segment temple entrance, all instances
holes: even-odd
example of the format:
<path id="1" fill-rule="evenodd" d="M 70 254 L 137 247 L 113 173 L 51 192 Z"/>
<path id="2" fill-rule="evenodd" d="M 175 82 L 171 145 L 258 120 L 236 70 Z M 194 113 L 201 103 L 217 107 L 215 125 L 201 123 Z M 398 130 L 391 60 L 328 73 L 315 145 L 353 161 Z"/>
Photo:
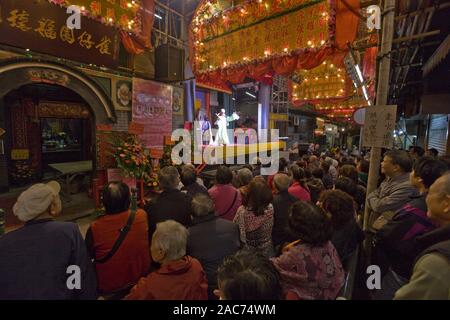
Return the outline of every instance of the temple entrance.
<path id="1" fill-rule="evenodd" d="M 57 165 L 67 163 L 79 163 L 93 160 L 94 120 L 86 101 L 73 91 L 58 85 L 38 84 L 29 84 L 9 92 L 3 99 L 4 108 L 3 112 L 4 124 L 6 135 L 3 140 L 7 162 L 9 187 L 21 187 L 35 182 L 48 180 L 57 175 Z M 72 184 L 70 188 L 75 188 L 76 184 Z M 71 193 L 78 190 L 66 190 Z"/>

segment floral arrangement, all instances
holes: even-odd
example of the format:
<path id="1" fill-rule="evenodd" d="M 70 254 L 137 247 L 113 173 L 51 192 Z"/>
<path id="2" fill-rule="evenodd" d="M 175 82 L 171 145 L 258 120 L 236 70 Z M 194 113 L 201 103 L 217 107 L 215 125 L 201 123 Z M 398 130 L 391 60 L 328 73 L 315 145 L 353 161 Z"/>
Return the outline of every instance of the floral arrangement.
<path id="1" fill-rule="evenodd" d="M 118 168 L 122 169 L 126 175 L 130 177 L 147 180 L 152 170 L 150 159 L 147 154 L 147 150 L 143 147 L 135 135 L 129 135 L 125 140 L 121 140 L 117 142 L 115 147 L 115 151 L 113 155 L 116 161 Z"/>
<path id="2" fill-rule="evenodd" d="M 159 190 L 159 185 L 158 176 L 156 172 L 151 172 L 147 177 L 147 178 L 145 181 L 145 186 L 149 188 L 150 189 L 157 191 Z"/>

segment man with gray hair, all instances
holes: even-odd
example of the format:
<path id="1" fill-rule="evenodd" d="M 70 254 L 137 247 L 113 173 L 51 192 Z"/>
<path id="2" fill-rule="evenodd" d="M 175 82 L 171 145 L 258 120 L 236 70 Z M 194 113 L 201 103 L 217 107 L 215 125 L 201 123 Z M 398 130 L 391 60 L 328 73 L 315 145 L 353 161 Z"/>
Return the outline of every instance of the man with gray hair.
<path id="1" fill-rule="evenodd" d="M 214 202 L 208 195 L 198 194 L 192 199 L 192 216 L 193 218 L 192 225 L 189 229 L 188 243 L 187 246 L 188 254 L 198 259 L 202 265 L 206 273 L 208 280 L 208 295 L 210 299 L 217 299 L 213 292 L 217 287 L 217 270 L 225 256 L 231 255 L 238 251 L 241 247 L 239 230 L 238 225 L 230 221 L 219 218 L 215 215 L 214 208 Z"/>
<path id="2" fill-rule="evenodd" d="M 206 300 L 208 283 L 202 267 L 198 260 L 190 256 L 186 255 L 186 247 L 188 234 L 188 230 L 181 224 L 173 220 L 169 220 L 164 222 L 158 223 L 152 239 L 151 250 L 152 259 L 161 264 L 161 268 L 140 279 L 125 299 L 128 300 Z"/>
<path id="3" fill-rule="evenodd" d="M 251 170 L 247 168 L 243 168 L 237 171 L 237 178 L 239 185 L 238 189 L 240 192 L 243 200 L 247 195 L 248 193 L 248 187 L 249 183 L 253 180 L 253 174 Z"/>
<path id="4" fill-rule="evenodd" d="M 274 215 L 274 225 L 272 231 L 272 239 L 275 247 L 282 245 L 284 243 L 289 241 L 286 230 L 288 225 L 289 209 L 298 199 L 289 193 L 288 190 L 291 183 L 291 179 L 287 174 L 279 173 L 274 176 L 273 185 L 275 190 L 275 194 L 273 199 Z"/>
<path id="5" fill-rule="evenodd" d="M 156 224 L 167 220 L 174 220 L 185 226 L 189 226 L 191 221 L 189 212 L 191 203 L 191 198 L 186 194 L 177 189 L 180 182 L 180 177 L 177 169 L 172 166 L 168 166 L 161 169 L 158 174 L 158 178 L 160 186 L 163 191 L 161 194 L 146 205 L 145 210 L 148 214 L 149 232 L 149 240 L 151 241 L 153 233 L 156 227 Z"/>

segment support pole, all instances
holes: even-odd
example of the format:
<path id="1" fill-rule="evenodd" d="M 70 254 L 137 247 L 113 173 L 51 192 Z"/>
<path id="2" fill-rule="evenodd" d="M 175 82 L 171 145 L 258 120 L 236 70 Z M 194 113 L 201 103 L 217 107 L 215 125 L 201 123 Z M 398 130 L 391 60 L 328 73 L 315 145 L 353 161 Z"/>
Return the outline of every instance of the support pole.
<path id="1" fill-rule="evenodd" d="M 392 47 L 394 28 L 395 0 L 385 0 L 383 25 L 382 28 L 382 39 L 381 48 L 379 53 L 381 58 L 379 68 L 379 72 L 377 82 L 377 86 L 376 105 L 387 105 L 389 86 L 389 80 L 391 60 L 390 54 Z M 377 184 L 379 177 L 379 171 L 381 159 L 381 148 L 376 147 L 372 147 L 370 154 L 370 165 L 367 188 L 367 196 L 377 188 Z M 370 227 L 369 222 L 370 216 L 368 203 L 366 202 L 364 217 L 364 223 L 363 227 L 364 231 L 368 231 Z"/>

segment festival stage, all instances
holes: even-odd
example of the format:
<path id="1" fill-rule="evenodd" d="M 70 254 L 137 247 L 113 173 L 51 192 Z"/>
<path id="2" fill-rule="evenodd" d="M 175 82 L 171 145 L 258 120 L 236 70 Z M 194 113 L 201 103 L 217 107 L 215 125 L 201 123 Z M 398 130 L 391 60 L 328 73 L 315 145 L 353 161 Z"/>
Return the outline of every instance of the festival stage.
<path id="1" fill-rule="evenodd" d="M 286 147 L 286 142 L 282 141 L 272 142 L 249 144 L 229 144 L 224 146 L 204 145 L 201 146 L 202 152 L 202 164 L 197 169 L 198 174 L 209 164 L 207 156 L 212 156 L 216 162 L 216 164 L 248 164 L 252 163 L 252 160 L 257 157 L 270 155 L 272 151 L 278 150 L 281 157 Z M 194 164 L 200 164 L 195 159 L 194 160 Z"/>

